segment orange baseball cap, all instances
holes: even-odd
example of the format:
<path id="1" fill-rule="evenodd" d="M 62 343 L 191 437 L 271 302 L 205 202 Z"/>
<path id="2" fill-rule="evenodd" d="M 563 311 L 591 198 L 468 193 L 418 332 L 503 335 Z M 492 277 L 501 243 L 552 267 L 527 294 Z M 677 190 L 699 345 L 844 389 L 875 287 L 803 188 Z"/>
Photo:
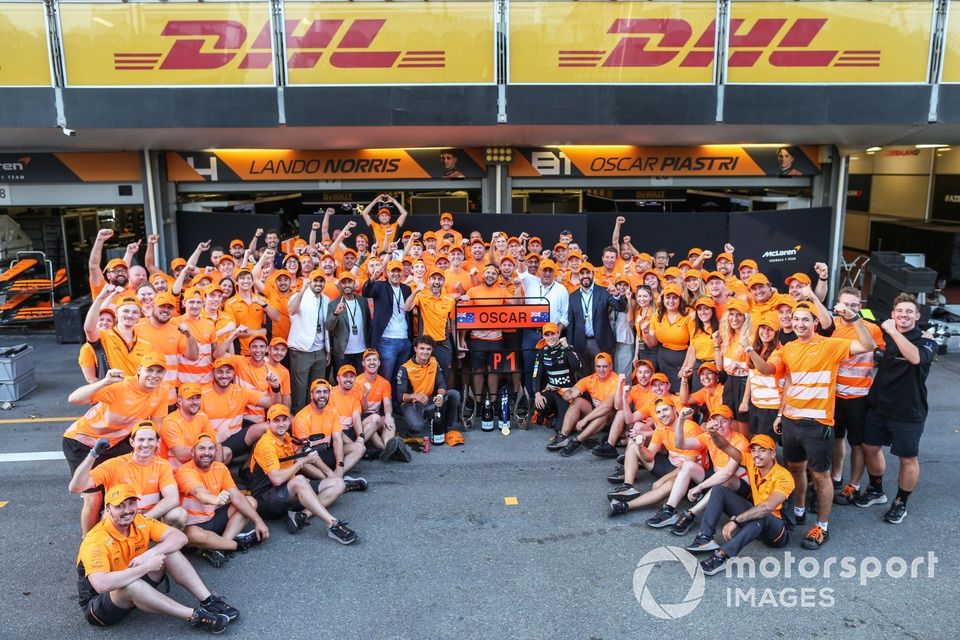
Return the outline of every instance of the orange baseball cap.
<path id="1" fill-rule="evenodd" d="M 556 323 L 550 322 L 546 322 L 542 327 L 542 334 L 553 333 L 559 333 L 559 327 Z"/>
<path id="2" fill-rule="evenodd" d="M 199 288 L 195 287 L 190 287 L 185 289 L 182 297 L 184 301 L 197 297 L 202 299 L 203 293 Z"/>
<path id="3" fill-rule="evenodd" d="M 464 445 L 465 441 L 463 436 L 461 432 L 454 430 L 450 430 L 445 433 L 444 439 L 447 446 L 457 446 Z"/>
<path id="4" fill-rule="evenodd" d="M 202 387 L 196 383 L 189 383 L 189 382 L 181 385 L 178 390 L 178 396 L 185 399 L 202 394 Z"/>
<path id="5" fill-rule="evenodd" d="M 769 279 L 763 274 L 758 272 L 752 275 L 747 279 L 746 284 L 748 288 L 758 284 L 769 284 Z"/>
<path id="6" fill-rule="evenodd" d="M 266 416 L 268 420 L 274 420 L 279 417 L 282 416 L 292 417 L 290 409 L 285 404 L 273 404 L 267 411 Z"/>
<path id="7" fill-rule="evenodd" d="M 148 420 L 143 420 L 134 425 L 128 437 L 132 438 L 141 430 L 146 429 L 154 431 L 159 437 L 159 429 L 157 425 L 152 421 Z"/>
<path id="8" fill-rule="evenodd" d="M 681 272 L 679 268 L 675 266 L 670 267 L 666 268 L 663 275 L 666 276 L 679 277 L 681 276 Z"/>
<path id="9" fill-rule="evenodd" d="M 715 364 L 711 362 L 705 362 L 698 367 L 698 373 L 706 369 L 715 373 L 719 372 Z"/>
<path id="10" fill-rule="evenodd" d="M 118 309 L 124 306 L 131 305 L 136 306 L 139 310 L 141 307 L 140 302 L 136 297 L 131 294 L 125 294 L 113 305 Z"/>
<path id="11" fill-rule="evenodd" d="M 548 258 L 541 261 L 540 266 L 541 270 L 549 269 L 556 270 L 557 266 L 556 262 Z"/>
<path id="12" fill-rule="evenodd" d="M 379 351 L 373 348 L 366 348 L 362 354 L 362 360 L 372 355 L 379 357 Z"/>
<path id="13" fill-rule="evenodd" d="M 656 276 L 658 280 L 662 280 L 661 274 L 653 269 L 648 269 L 641 273 L 641 279 L 645 279 L 647 275 L 651 275 Z"/>
<path id="14" fill-rule="evenodd" d="M 605 352 L 601 352 L 594 357 L 594 362 L 606 361 L 608 363 L 612 365 L 613 361 L 611 356 Z"/>
<path id="15" fill-rule="evenodd" d="M 168 367 L 164 356 L 157 353 L 148 353 L 141 359 L 139 367 L 146 368 L 153 366 L 159 366 L 165 369 Z"/>
<path id="16" fill-rule="evenodd" d="M 217 358 L 213 363 L 212 367 L 214 370 L 224 366 L 229 366 L 235 370 L 236 368 L 234 363 L 231 357 L 227 356 L 222 356 L 224 357 Z"/>
<path id="17" fill-rule="evenodd" d="M 759 434 L 752 437 L 750 441 L 750 447 L 756 446 L 773 451 L 776 449 L 776 443 L 769 435 Z"/>
<path id="18" fill-rule="evenodd" d="M 588 261 L 583 261 L 579 266 L 577 271 L 578 273 L 584 271 L 595 272 L 596 270 L 594 266 Z"/>
<path id="19" fill-rule="evenodd" d="M 669 380 L 665 373 L 658 372 L 653 374 L 651 378 L 651 383 L 656 381 L 662 382 L 669 383 Z"/>
<path id="20" fill-rule="evenodd" d="M 337 376 L 350 374 L 357 375 L 356 369 L 352 365 L 348 364 L 344 364 L 338 369 Z"/>
<path id="21" fill-rule="evenodd" d="M 286 269 L 279 269 L 275 271 L 275 276 L 278 280 L 281 277 L 287 277 L 293 279 L 293 273 Z"/>
<path id="22" fill-rule="evenodd" d="M 630 282 L 630 281 L 628 277 L 624 274 L 621 273 L 616 276 L 614 280 L 614 284 L 618 284 L 622 282 L 628 284 L 629 286 Z"/>
<path id="23" fill-rule="evenodd" d="M 234 239 L 229 243 L 229 247 L 232 248 L 236 246 L 242 247 L 246 246 L 243 240 L 239 239 Z"/>
<path id="24" fill-rule="evenodd" d="M 715 279 L 719 279 L 724 281 L 727 279 L 720 272 L 716 271 L 706 272 L 706 276 L 704 279 L 705 282 L 709 282 L 711 280 Z"/>
<path id="25" fill-rule="evenodd" d="M 539 261 L 537 262 L 541 261 L 541 257 L 539 254 L 535 253 L 529 253 L 524 257 L 524 261 L 527 261 L 533 259 Z"/>
<path id="26" fill-rule="evenodd" d="M 690 278 L 699 279 L 702 277 L 700 271 L 696 269 L 692 268 L 685 273 L 684 278 L 685 280 Z"/>
<path id="27" fill-rule="evenodd" d="M 106 504 L 113 506 L 118 506 L 128 499 L 139 497 L 133 487 L 128 484 L 123 483 L 112 486 L 106 493 L 104 500 Z"/>
<path id="28" fill-rule="evenodd" d="M 319 279 L 325 281 L 326 277 L 325 273 L 320 269 L 316 269 L 311 271 L 309 275 L 309 280 Z"/>
<path id="29" fill-rule="evenodd" d="M 193 444 L 194 447 L 200 444 L 201 440 L 206 439 L 210 441 L 215 444 L 214 438 L 208 433 L 201 433 L 197 435 L 197 436 Z"/>
<path id="30" fill-rule="evenodd" d="M 535 236 L 531 236 L 533 237 L 528 238 L 528 244 L 531 243 L 538 243 L 542 245 L 542 241 L 540 237 Z"/>
<path id="31" fill-rule="evenodd" d="M 643 252 L 638 255 L 634 258 L 639 261 L 653 262 L 653 257 L 649 253 Z"/>
<path id="32" fill-rule="evenodd" d="M 108 261 L 106 266 L 105 271 L 111 271 L 118 268 L 128 269 L 128 266 L 124 260 L 119 258 L 115 258 Z"/>
<path id="33" fill-rule="evenodd" d="M 669 284 L 664 287 L 662 293 L 664 297 L 669 294 L 673 294 L 679 297 L 683 295 L 679 286 L 675 284 Z"/>
<path id="34" fill-rule="evenodd" d="M 230 262 L 235 264 L 236 262 L 232 255 L 224 253 L 217 261 L 218 265 L 224 262 Z"/>
<path id="35" fill-rule="evenodd" d="M 216 292 L 223 293 L 222 289 L 220 287 L 219 283 L 211 283 L 202 289 L 205 296 L 211 295 Z"/>
<path id="36" fill-rule="evenodd" d="M 737 270 L 741 270 L 745 267 L 753 268 L 754 269 L 759 269 L 758 265 L 755 260 L 751 259 L 746 259 L 741 262 Z"/>
<path id="37" fill-rule="evenodd" d="M 679 269 L 685 266 L 689 269 L 690 269 L 694 268 L 691 262 L 687 260 L 683 260 L 678 263 L 677 268 Z"/>
<path id="38" fill-rule="evenodd" d="M 399 270 L 403 271 L 403 265 L 401 261 L 393 260 L 388 263 L 387 267 L 387 271 Z"/>
<path id="39" fill-rule="evenodd" d="M 179 267 L 187 265 L 187 260 L 181 257 L 178 257 L 171 260 L 170 265 L 171 270 L 175 270 Z"/>
<path id="40" fill-rule="evenodd" d="M 563 243 L 557 242 L 554 246 L 553 250 L 555 251 L 560 250 L 564 250 L 568 249 L 568 245 Z"/>
<path id="41" fill-rule="evenodd" d="M 722 252 L 716 256 L 715 261 L 725 260 L 733 262 L 733 254 L 726 252 Z"/>
<path id="42" fill-rule="evenodd" d="M 508 245 L 512 245 L 516 244 L 517 245 L 521 244 L 519 238 L 512 236 L 508 238 Z"/>
<path id="43" fill-rule="evenodd" d="M 514 265 L 516 264 L 516 263 L 513 258 L 509 256 L 504 256 L 500 261 L 501 266 L 504 262 L 508 262 Z"/>
<path id="44" fill-rule="evenodd" d="M 705 306 L 715 310 L 716 306 L 712 298 L 704 296 L 697 299 L 694 305 L 694 308 Z"/>
<path id="45" fill-rule="evenodd" d="M 436 239 L 436 232 L 434 231 L 427 231 L 422 236 L 424 240 L 431 239 Z"/>
<path id="46" fill-rule="evenodd" d="M 793 274 L 784 280 L 785 284 L 789 285 L 791 281 L 795 280 L 807 286 L 811 285 L 812 281 L 810 277 L 807 274 L 798 272 Z"/>
<path id="47" fill-rule="evenodd" d="M 337 282 L 352 281 L 356 280 L 354 274 L 348 271 L 343 271 L 338 274 L 337 278 Z"/>
<path id="48" fill-rule="evenodd" d="M 797 305 L 797 301 L 789 295 L 781 295 L 776 303 L 775 307 L 785 306 L 789 306 L 791 309 L 795 309 Z"/>
<path id="49" fill-rule="evenodd" d="M 245 274 L 249 275 L 252 277 L 253 275 L 251 269 L 245 267 L 245 268 L 240 269 L 236 274 L 236 279 L 239 280 L 240 276 L 244 275 Z"/>
<path id="50" fill-rule="evenodd" d="M 697 247 L 692 247 L 694 248 L 689 249 L 687 255 L 689 257 L 693 255 L 697 255 L 698 256 L 702 254 L 703 250 Z"/>
<path id="51" fill-rule="evenodd" d="M 727 406 L 721 404 L 714 408 L 710 413 L 710 417 L 717 416 L 722 416 L 731 419 L 734 417 L 731 409 Z"/>
<path id="52" fill-rule="evenodd" d="M 746 315 L 749 313 L 749 308 L 746 302 L 739 298 L 731 298 L 727 303 L 725 307 L 725 311 L 736 310 Z"/>
<path id="53" fill-rule="evenodd" d="M 169 305 L 174 307 L 178 307 L 178 301 L 171 293 L 167 292 L 160 292 L 155 296 L 154 301 L 155 306 Z"/>
<path id="54" fill-rule="evenodd" d="M 327 380 L 322 378 L 318 378 L 311 383 L 310 388 L 311 393 L 319 386 L 323 386 L 330 390 L 331 386 Z"/>
<path id="55" fill-rule="evenodd" d="M 279 336 L 275 336 L 270 340 L 269 345 L 271 347 L 279 345 L 287 346 L 287 341 L 283 337 Z"/>
<path id="56" fill-rule="evenodd" d="M 444 271 L 440 269 L 435 268 L 430 271 L 428 277 L 439 276 L 445 279 L 445 273 Z"/>
<path id="57" fill-rule="evenodd" d="M 442 220 L 446 219 L 453 220 L 453 215 L 449 212 L 442 212 L 440 216 L 440 220 Z"/>
<path id="58" fill-rule="evenodd" d="M 773 311 L 767 311 L 761 315 L 758 325 L 765 325 L 776 331 L 780 331 L 781 325 L 777 313 Z"/>

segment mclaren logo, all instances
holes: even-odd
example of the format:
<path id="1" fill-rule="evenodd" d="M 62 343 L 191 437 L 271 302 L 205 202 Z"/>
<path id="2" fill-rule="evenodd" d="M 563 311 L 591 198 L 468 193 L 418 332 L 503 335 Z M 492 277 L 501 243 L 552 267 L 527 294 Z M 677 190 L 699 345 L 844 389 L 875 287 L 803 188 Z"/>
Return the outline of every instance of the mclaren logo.
<path id="1" fill-rule="evenodd" d="M 801 248 L 801 245 L 797 245 L 791 249 L 769 250 L 764 252 L 761 257 L 765 259 L 774 259 L 795 258 Z"/>
<path id="2" fill-rule="evenodd" d="M 30 156 L 24 156 L 12 161 L 0 161 L 0 178 L 6 181 L 11 181 L 24 180 L 25 176 L 26 166 L 30 164 L 31 160 Z"/>

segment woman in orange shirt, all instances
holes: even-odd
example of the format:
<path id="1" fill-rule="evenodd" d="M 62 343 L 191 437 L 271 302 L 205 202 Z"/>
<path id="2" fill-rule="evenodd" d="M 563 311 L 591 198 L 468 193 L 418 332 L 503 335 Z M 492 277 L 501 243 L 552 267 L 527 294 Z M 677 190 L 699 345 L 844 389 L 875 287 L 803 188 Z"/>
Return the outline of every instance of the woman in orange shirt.
<path id="1" fill-rule="evenodd" d="M 751 359 L 749 366 L 747 385 L 739 408 L 741 413 L 747 413 L 750 436 L 761 434 L 767 435 L 779 441 L 780 436 L 773 431 L 773 424 L 780 409 L 783 387 L 783 379 L 777 377 L 773 374 L 767 376 L 757 371 Z M 777 336 L 781 325 L 775 311 L 762 314 L 752 346 L 758 355 L 766 360 L 781 346 Z"/>
<path id="2" fill-rule="evenodd" d="M 727 376 L 724 382 L 724 404 L 733 412 L 736 423 L 735 429 L 743 435 L 747 435 L 748 414 L 740 412 L 741 403 L 744 397 L 750 359 L 739 342 L 741 334 L 750 335 L 752 330 L 749 319 L 749 310 L 746 302 L 735 298 L 728 302 L 724 316 L 721 320 L 719 332 L 720 341 L 717 363 Z"/>
<path id="3" fill-rule="evenodd" d="M 715 362 L 715 336 L 719 328 L 719 322 L 716 316 L 714 301 L 708 297 L 700 297 L 693 305 L 694 309 L 693 320 L 694 330 L 682 369 L 687 372 L 687 376 L 682 373 L 681 377 L 691 376 L 691 392 L 697 392 L 702 386 L 698 375 L 691 375 L 699 370 L 701 365 L 707 362 Z"/>
<path id="4" fill-rule="evenodd" d="M 699 299 L 706 295 L 704 284 L 702 280 L 700 271 L 694 269 L 690 269 L 683 275 L 683 295 L 684 301 L 691 309 Z"/>
<path id="5" fill-rule="evenodd" d="M 658 301 L 662 288 L 662 281 L 660 276 L 656 271 L 649 269 L 640 274 L 642 275 L 643 284 L 647 286 L 652 292 L 654 301 Z"/>
<path id="6" fill-rule="evenodd" d="M 693 324 L 683 299 L 680 287 L 674 283 L 665 286 L 656 311 L 653 315 L 648 329 L 644 335 L 644 340 L 649 347 L 660 345 L 657 357 L 657 369 L 669 378 L 671 392 L 678 392 L 680 387 L 679 370 L 683 364 L 693 331 Z"/>
<path id="7" fill-rule="evenodd" d="M 653 292 L 650 287 L 644 284 L 637 287 L 636 294 L 630 302 L 629 312 L 634 322 L 637 344 L 634 359 L 634 368 L 638 365 L 639 361 L 646 360 L 652 363 L 656 363 L 658 347 L 648 347 L 642 337 L 649 327 L 650 320 L 655 309 L 655 301 Z"/>

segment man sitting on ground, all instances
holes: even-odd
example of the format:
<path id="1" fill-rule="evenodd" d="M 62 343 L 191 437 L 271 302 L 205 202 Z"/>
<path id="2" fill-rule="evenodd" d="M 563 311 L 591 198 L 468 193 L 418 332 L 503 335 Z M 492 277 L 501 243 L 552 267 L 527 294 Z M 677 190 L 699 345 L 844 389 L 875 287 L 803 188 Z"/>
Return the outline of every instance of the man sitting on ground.
<path id="1" fill-rule="evenodd" d="M 547 448 L 552 451 L 559 450 L 562 456 L 568 457 L 574 454 L 586 440 L 610 425 L 615 416 L 614 397 L 619 381 L 618 377 L 612 373 L 613 362 L 610 355 L 604 352 L 594 358 L 595 373 L 580 380 L 572 387 L 564 390 L 563 397 L 571 404 L 565 416 L 561 432 Z M 572 435 L 576 429 L 577 435 Z"/>

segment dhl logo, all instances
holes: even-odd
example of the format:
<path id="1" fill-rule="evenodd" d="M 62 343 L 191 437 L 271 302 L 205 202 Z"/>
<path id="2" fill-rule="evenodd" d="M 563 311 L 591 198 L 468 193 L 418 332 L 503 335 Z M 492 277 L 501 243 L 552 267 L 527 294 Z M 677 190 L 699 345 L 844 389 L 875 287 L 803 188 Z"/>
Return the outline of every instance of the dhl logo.
<path id="1" fill-rule="evenodd" d="M 119 71 L 219 69 L 239 58 L 240 69 L 267 69 L 272 64 L 271 23 L 265 23 L 247 50 L 248 31 L 242 22 L 228 20 L 169 20 L 160 35 L 175 38 L 165 55 L 161 52 L 114 52 L 114 68 Z M 373 48 L 374 42 L 386 23 L 387 19 L 325 19 L 312 21 L 305 30 L 300 27 L 307 21 L 285 20 L 286 48 L 291 52 L 288 59 L 288 68 L 313 69 L 326 54 L 330 66 L 346 69 L 441 68 L 446 66 L 446 50 L 379 50 Z"/>
<path id="2" fill-rule="evenodd" d="M 821 18 L 801 18 L 795 19 L 761 18 L 748 25 L 745 19 L 731 19 L 728 67 L 753 67 L 766 53 L 770 66 L 778 67 L 880 67 L 881 50 L 847 50 L 811 49 L 813 42 L 829 20 Z M 606 33 L 624 35 L 611 50 L 560 50 L 558 57 L 558 67 L 660 67 L 677 59 L 693 38 L 693 29 L 686 20 L 674 18 L 664 19 L 619 18 L 613 21 Z M 713 20 L 680 60 L 679 67 L 707 67 L 713 63 L 716 25 Z M 651 42 L 659 35 L 659 45 Z"/>

